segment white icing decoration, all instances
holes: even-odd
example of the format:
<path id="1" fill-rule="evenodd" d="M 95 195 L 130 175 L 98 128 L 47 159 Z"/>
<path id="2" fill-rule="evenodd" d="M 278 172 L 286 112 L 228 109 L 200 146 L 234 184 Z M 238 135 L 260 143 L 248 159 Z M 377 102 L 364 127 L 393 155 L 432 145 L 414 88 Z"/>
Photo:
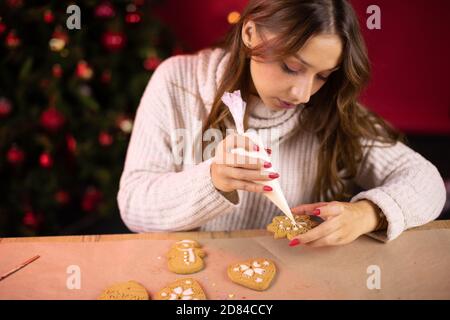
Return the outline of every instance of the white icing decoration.
<path id="1" fill-rule="evenodd" d="M 167 293 L 166 292 L 162 292 L 161 295 L 161 296 L 166 297 L 167 295 Z"/>
<path id="2" fill-rule="evenodd" d="M 183 291 L 183 295 L 192 295 L 194 293 L 192 289 L 193 288 L 189 288 Z"/>
<path id="3" fill-rule="evenodd" d="M 173 293 L 174 292 L 177 294 L 181 294 L 183 291 L 184 290 L 180 287 L 177 287 L 173 289 Z"/>
<path id="4" fill-rule="evenodd" d="M 169 299 L 170 300 L 176 300 L 177 299 L 177 295 L 173 293 L 171 293 Z"/>
<path id="5" fill-rule="evenodd" d="M 258 277 L 258 278 L 255 279 L 255 282 L 259 283 L 263 281 L 263 279 Z"/>
<path id="6" fill-rule="evenodd" d="M 184 262 L 185 261 L 186 263 L 186 259 L 188 256 L 189 262 L 195 262 L 195 256 L 193 248 L 178 248 L 178 250 L 183 251 Z"/>
<path id="7" fill-rule="evenodd" d="M 243 271 L 249 269 L 249 266 L 245 265 L 240 265 L 240 269 Z"/>
<path id="8" fill-rule="evenodd" d="M 261 265 L 256 261 L 254 261 L 253 264 L 254 267 L 260 267 Z"/>
<path id="9" fill-rule="evenodd" d="M 232 270 L 236 272 L 240 270 L 238 269 L 240 268 L 236 267 Z"/>
<path id="10" fill-rule="evenodd" d="M 268 261 L 264 261 L 263 264 L 263 265 L 268 266 L 270 263 Z"/>
<path id="11" fill-rule="evenodd" d="M 192 297 L 190 296 L 182 296 L 181 300 L 192 300 Z"/>
<path id="12" fill-rule="evenodd" d="M 248 276 L 250 277 L 252 276 L 254 272 L 253 269 L 249 269 L 245 271 L 244 270 L 243 274 Z"/>
<path id="13" fill-rule="evenodd" d="M 264 273 L 265 270 L 261 268 L 255 268 L 253 269 L 255 273 L 260 274 L 260 275 Z"/>

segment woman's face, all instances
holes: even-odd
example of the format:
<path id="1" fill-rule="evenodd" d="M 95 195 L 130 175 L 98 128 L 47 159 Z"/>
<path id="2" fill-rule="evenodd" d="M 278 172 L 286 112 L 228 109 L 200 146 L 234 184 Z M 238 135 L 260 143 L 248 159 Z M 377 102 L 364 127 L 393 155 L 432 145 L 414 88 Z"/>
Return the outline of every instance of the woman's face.
<path id="1" fill-rule="evenodd" d="M 324 35 L 315 36 L 309 39 L 305 44 L 302 49 L 297 52 L 296 56 L 291 56 L 280 62 L 266 62 L 255 60 L 258 57 L 252 57 L 250 64 L 251 78 L 252 76 L 251 90 L 252 94 L 259 96 L 265 105 L 273 110 L 280 110 L 294 108 L 300 104 L 307 103 L 312 95 L 316 93 L 325 83 L 330 74 L 338 68 L 342 51 L 342 43 L 339 37 L 335 35 Z M 254 25 L 251 21 L 244 25 L 242 35 L 243 41 L 253 47 L 258 46 L 261 40 L 255 32 Z M 265 32 L 265 36 L 270 39 L 275 35 Z M 282 101 L 283 101 L 292 105 L 285 105 Z"/>

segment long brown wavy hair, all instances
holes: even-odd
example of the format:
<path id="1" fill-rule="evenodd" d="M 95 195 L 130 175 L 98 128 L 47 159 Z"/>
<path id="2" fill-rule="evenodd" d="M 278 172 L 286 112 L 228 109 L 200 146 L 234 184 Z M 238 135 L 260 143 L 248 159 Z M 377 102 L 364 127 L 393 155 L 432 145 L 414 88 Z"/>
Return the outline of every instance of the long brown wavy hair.
<path id="1" fill-rule="evenodd" d="M 244 101 L 248 101 L 251 77 L 249 65 L 249 57 L 261 57 L 266 60 L 279 61 L 298 52 L 310 37 L 320 34 L 334 34 L 339 36 L 343 44 L 342 66 L 330 75 L 327 81 L 317 93 L 312 96 L 300 113 L 301 129 L 315 134 L 320 144 L 317 165 L 318 170 L 313 192 L 314 201 L 334 200 L 341 201 L 347 200 L 352 196 L 345 181 L 355 178 L 363 155 L 363 141 L 376 141 L 391 144 L 404 140 L 404 136 L 393 128 L 388 123 L 357 101 L 362 91 L 370 81 L 370 65 L 366 48 L 355 12 L 347 0 L 250 0 L 240 18 L 223 40 L 213 46 L 222 48 L 230 53 L 230 58 L 224 75 L 215 95 L 211 111 L 202 129 L 203 134 L 209 128 L 221 129 L 223 136 L 227 130 L 223 119 L 230 117 L 230 112 L 220 99 L 224 93 L 240 90 Z M 250 20 L 255 23 L 257 33 L 264 40 L 259 46 L 250 49 L 244 45 L 241 34 L 244 23 Z M 263 31 L 268 31 L 277 35 L 269 41 L 265 39 Z M 248 130 L 248 111 L 244 119 L 244 128 Z"/>

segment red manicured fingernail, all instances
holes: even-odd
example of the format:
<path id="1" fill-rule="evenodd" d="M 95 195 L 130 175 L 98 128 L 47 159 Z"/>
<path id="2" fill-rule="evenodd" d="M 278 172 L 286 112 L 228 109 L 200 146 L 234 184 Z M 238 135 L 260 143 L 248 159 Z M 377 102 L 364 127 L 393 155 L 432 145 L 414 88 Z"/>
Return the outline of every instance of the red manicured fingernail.
<path id="1" fill-rule="evenodd" d="M 270 173 L 269 176 L 269 178 L 274 179 L 275 179 L 279 177 L 279 174 L 277 173 Z"/>
<path id="2" fill-rule="evenodd" d="M 264 168 L 270 168 L 272 165 L 270 162 L 264 162 Z"/>
<path id="3" fill-rule="evenodd" d="M 258 145 L 254 145 L 253 149 L 256 151 L 259 151 L 260 149 Z"/>
<path id="4" fill-rule="evenodd" d="M 269 155 L 272 153 L 272 150 L 269 148 L 266 149 L 266 150 Z"/>
<path id="5" fill-rule="evenodd" d="M 272 191 L 273 190 L 272 187 L 268 186 L 264 186 L 263 189 L 265 191 Z"/>
<path id="6" fill-rule="evenodd" d="M 300 243 L 301 242 L 297 239 L 294 239 L 289 242 L 289 246 L 293 247 L 299 245 Z"/>
<path id="7" fill-rule="evenodd" d="M 316 209 L 312 211 L 313 215 L 320 215 L 320 209 Z"/>

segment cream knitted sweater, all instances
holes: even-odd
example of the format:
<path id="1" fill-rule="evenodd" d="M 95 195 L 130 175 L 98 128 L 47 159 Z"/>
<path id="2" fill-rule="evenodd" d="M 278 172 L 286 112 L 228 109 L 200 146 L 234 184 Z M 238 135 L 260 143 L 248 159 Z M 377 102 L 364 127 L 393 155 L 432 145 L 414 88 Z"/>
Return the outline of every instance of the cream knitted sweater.
<path id="1" fill-rule="evenodd" d="M 214 187 L 210 174 L 211 159 L 203 161 L 193 152 L 184 152 L 181 162 L 177 149 L 179 142 L 176 133 L 184 130 L 189 133 L 184 145 L 193 148 L 193 140 L 201 134 L 201 125 L 206 119 L 211 108 L 215 92 L 224 70 L 229 54 L 221 48 L 207 48 L 195 54 L 174 56 L 166 60 L 156 69 L 147 86 L 138 108 L 122 174 L 117 199 L 122 219 L 129 229 L 135 232 L 192 230 L 210 231 L 265 228 L 275 216 L 282 212 L 263 195 L 239 190 L 237 202 L 232 202 Z M 398 143 L 394 146 L 388 147 L 379 145 L 365 149 L 365 156 L 353 184 L 364 191 L 355 194 L 351 202 L 366 198 L 380 207 L 388 220 L 388 230 L 377 234 L 379 240 L 388 241 L 397 237 L 406 229 L 424 224 L 438 217 L 445 203 L 446 194 L 443 180 L 435 166 L 402 143 Z M 316 172 L 318 141 L 314 136 L 297 130 L 300 108 L 272 112 L 257 98 L 250 107 L 249 127 L 257 130 L 262 137 L 265 131 L 276 129 L 281 139 L 269 138 L 268 143 L 276 152 L 273 156 L 272 162 L 280 174 L 279 180 L 290 207 L 312 202 L 312 189 Z"/>

